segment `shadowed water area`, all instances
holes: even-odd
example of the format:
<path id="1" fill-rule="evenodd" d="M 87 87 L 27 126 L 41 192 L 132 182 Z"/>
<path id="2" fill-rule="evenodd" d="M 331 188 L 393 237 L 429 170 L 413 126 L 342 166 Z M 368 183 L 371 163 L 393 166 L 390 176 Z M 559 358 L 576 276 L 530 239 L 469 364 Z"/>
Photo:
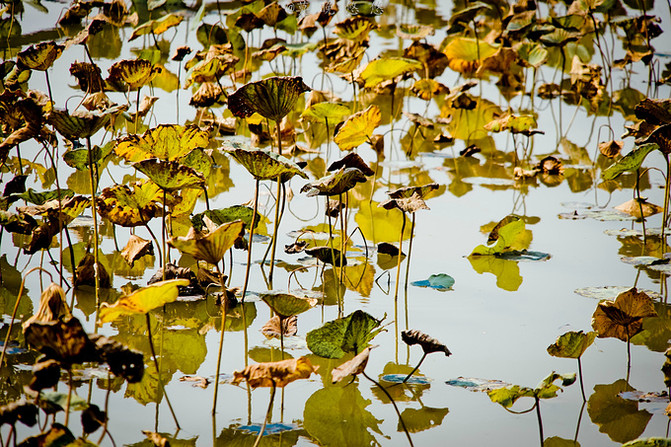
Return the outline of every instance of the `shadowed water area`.
<path id="1" fill-rule="evenodd" d="M 670 445 L 667 409 L 671 379 L 671 309 L 668 305 L 669 247 L 669 155 L 671 151 L 671 42 L 665 35 L 671 16 L 669 2 L 621 0 L 432 2 L 302 1 L 209 2 L 86 0 L 71 3 L 17 1 L 4 4 L 0 18 L 0 182 L 0 293 L 2 358 L 0 366 L 0 445 L 41 445 L 304 446 L 503 445 L 560 447 L 565 446 Z"/>

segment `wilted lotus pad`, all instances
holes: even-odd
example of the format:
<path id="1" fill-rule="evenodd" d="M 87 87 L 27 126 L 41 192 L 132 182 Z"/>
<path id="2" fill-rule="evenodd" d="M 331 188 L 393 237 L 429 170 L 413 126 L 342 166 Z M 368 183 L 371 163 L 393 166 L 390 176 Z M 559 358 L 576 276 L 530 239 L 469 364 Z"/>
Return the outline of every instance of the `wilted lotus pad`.
<path id="1" fill-rule="evenodd" d="M 625 263 L 633 265 L 637 267 L 644 267 L 655 271 L 664 272 L 668 274 L 671 273 L 671 260 L 669 256 L 665 256 L 665 258 L 660 258 L 649 256 L 639 256 L 637 257 L 621 257 L 621 261 Z"/>
<path id="2" fill-rule="evenodd" d="M 407 375 L 401 374 L 388 374 L 382 376 L 381 380 L 389 383 L 393 383 L 398 384 L 405 383 L 411 385 L 430 385 L 431 380 L 425 377 L 419 376 L 414 375 L 406 380 Z"/>
<path id="3" fill-rule="evenodd" d="M 373 135 L 373 131 L 377 128 L 381 121 L 381 112 L 379 107 L 375 105 L 371 105 L 364 111 L 356 113 L 348 118 L 342 126 L 334 138 L 334 140 L 341 150 L 351 150 L 366 142 Z"/>
<path id="4" fill-rule="evenodd" d="M 295 424 L 276 423 L 266 424 L 262 437 L 263 436 L 277 434 L 288 431 L 296 430 L 300 430 L 299 426 Z M 260 431 L 263 424 L 252 424 L 238 427 L 237 430 L 258 435 Z"/>
<path id="5" fill-rule="evenodd" d="M 620 294 L 630 289 L 630 286 L 605 286 L 601 287 L 587 287 L 576 289 L 573 293 L 589 298 L 601 300 L 607 299 L 611 300 L 616 298 Z M 640 289 L 639 292 L 644 292 L 653 299 L 662 299 L 661 295 L 659 293 L 649 290 Z"/>
<path id="6" fill-rule="evenodd" d="M 436 289 L 441 291 L 452 290 L 452 286 L 456 283 L 455 282 L 454 278 L 444 273 L 438 274 L 432 274 L 429 278 L 425 280 L 413 281 L 410 285 L 421 287 L 428 287 Z"/>
<path id="7" fill-rule="evenodd" d="M 292 110 L 301 94 L 312 89 L 303 82 L 302 77 L 273 77 L 247 84 L 228 97 L 228 106 L 234 116 L 243 117 L 249 117 L 255 112 L 267 118 L 278 122 Z"/>
<path id="8" fill-rule="evenodd" d="M 360 169 L 352 167 L 343 167 L 331 175 L 308 184 L 301 188 L 301 192 L 306 192 L 309 197 L 320 195 L 333 196 L 342 194 L 353 188 L 359 183 L 363 183 L 367 181 L 366 177 Z"/>
<path id="9" fill-rule="evenodd" d="M 55 109 L 50 112 L 48 116 L 48 121 L 64 136 L 71 139 L 91 137 L 110 121 L 110 117 L 127 109 L 127 105 L 110 108 L 105 112 L 74 111 L 70 114 L 67 110 L 59 110 Z"/>
<path id="10" fill-rule="evenodd" d="M 184 253 L 188 253 L 197 259 L 206 261 L 211 264 L 216 265 L 220 262 L 226 253 L 242 235 L 245 224 L 241 221 L 226 223 L 218 226 L 206 234 L 202 234 L 192 231 L 185 237 L 170 238 L 169 244 Z"/>
<path id="11" fill-rule="evenodd" d="M 154 182 L 136 182 L 129 185 L 117 185 L 103 189 L 97 201 L 98 211 L 102 217 L 106 218 L 118 225 L 129 227 L 147 224 L 150 220 L 156 216 L 160 209 L 158 202 L 163 197 L 160 193 L 160 189 Z"/>
<path id="12" fill-rule="evenodd" d="M 475 392 L 487 392 L 491 390 L 502 388 L 510 385 L 511 384 L 495 379 L 487 379 L 471 378 L 460 377 L 446 381 L 446 384 L 457 387 L 460 387 Z"/>
<path id="13" fill-rule="evenodd" d="M 608 230 L 604 230 L 604 234 L 609 236 L 624 237 L 631 237 L 629 236 L 639 237 L 643 235 L 643 231 L 639 229 L 631 229 L 621 228 L 623 229 L 615 230 L 610 229 Z M 646 232 L 644 233 L 648 236 L 661 236 L 661 228 L 652 228 L 646 227 Z M 668 228 L 664 231 L 667 235 L 671 233 Z"/>
<path id="14" fill-rule="evenodd" d="M 205 181 L 202 175 L 197 172 L 193 169 L 173 161 L 167 161 L 156 158 L 151 158 L 132 164 L 135 168 L 146 175 L 161 188 L 167 191 L 175 191 L 184 188 L 202 186 Z"/>
<path id="15" fill-rule="evenodd" d="M 141 59 L 133 60 L 122 60 L 112 65 L 109 69 L 109 76 L 108 81 L 125 89 L 135 90 L 150 83 L 157 75 L 161 73 L 162 68 L 154 65 L 149 61 Z"/>
<path id="16" fill-rule="evenodd" d="M 174 161 L 188 154 L 195 149 L 201 149 L 207 147 L 209 143 L 209 132 L 202 130 L 196 126 L 165 125 L 165 124 L 148 130 L 141 136 L 134 134 L 121 138 L 117 143 L 114 149 L 115 153 L 129 162 L 135 162 L 144 160 L 148 158 L 155 158 Z"/>
<path id="17" fill-rule="evenodd" d="M 306 311 L 313 307 L 317 304 L 317 300 L 313 298 L 305 298 L 285 293 L 262 293 L 260 296 L 262 300 L 271 307 L 275 313 L 285 318 L 292 315 L 297 315 Z"/>
<path id="18" fill-rule="evenodd" d="M 268 180 L 275 179 L 279 176 L 291 175 L 289 176 L 298 175 L 307 179 L 307 175 L 300 167 L 290 160 L 283 156 L 266 150 L 249 150 L 237 148 L 226 151 L 248 170 L 248 172 L 258 180 Z"/>

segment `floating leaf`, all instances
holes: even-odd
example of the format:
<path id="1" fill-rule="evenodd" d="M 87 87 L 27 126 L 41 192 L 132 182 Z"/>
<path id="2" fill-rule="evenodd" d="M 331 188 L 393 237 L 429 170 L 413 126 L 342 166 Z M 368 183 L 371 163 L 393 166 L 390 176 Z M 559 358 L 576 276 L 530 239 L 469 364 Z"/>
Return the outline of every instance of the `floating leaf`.
<path id="1" fill-rule="evenodd" d="M 407 73 L 419 70 L 423 70 L 423 64 L 417 60 L 399 57 L 384 57 L 372 61 L 368 64 L 361 74 L 361 78 L 365 81 L 364 88 L 372 88 L 384 81 L 392 79 Z"/>
<path id="2" fill-rule="evenodd" d="M 431 381 L 428 378 L 415 375 L 408 378 L 407 374 L 386 374 L 381 376 L 381 380 L 391 383 L 398 384 L 421 385 L 430 385 Z"/>
<path id="3" fill-rule="evenodd" d="M 223 224 L 205 235 L 195 232 L 192 228 L 186 237 L 182 237 L 170 238 L 169 245 L 183 252 L 192 255 L 195 259 L 203 260 L 211 264 L 218 265 L 228 250 L 233 247 L 235 241 L 239 239 L 244 231 L 245 224 L 241 221 L 236 221 Z"/>
<path id="4" fill-rule="evenodd" d="M 145 160 L 133 163 L 133 167 L 146 175 L 162 189 L 168 191 L 175 191 L 183 188 L 194 187 L 199 187 L 203 185 L 205 181 L 202 175 L 197 172 L 193 169 L 173 161 L 168 161 L 155 158 L 150 158 Z"/>
<path id="5" fill-rule="evenodd" d="M 178 286 L 189 286 L 189 281 L 185 279 L 176 279 L 159 282 L 137 290 L 129 295 L 123 296 L 113 305 L 102 303 L 99 315 L 100 321 L 104 323 L 116 320 L 119 316 L 126 315 L 145 314 L 153 309 L 175 301 L 178 295 Z"/>
<path id="6" fill-rule="evenodd" d="M 370 105 L 366 110 L 356 113 L 348 118 L 335 136 L 334 140 L 341 150 L 350 150 L 355 148 L 369 140 L 375 130 L 381 122 L 381 112 L 379 107 L 375 105 Z"/>
<path id="7" fill-rule="evenodd" d="M 489 379 L 469 378 L 459 377 L 455 379 L 447 380 L 446 384 L 466 389 L 473 392 L 488 392 L 492 390 L 510 386 L 510 384 L 496 379 Z"/>
<path id="8" fill-rule="evenodd" d="M 270 306 L 273 311 L 283 318 L 286 318 L 290 316 L 297 315 L 306 311 L 318 304 L 316 298 L 305 298 L 285 293 L 264 293 L 260 294 L 260 298 Z"/>
<path id="9" fill-rule="evenodd" d="M 621 174 L 628 171 L 635 171 L 640 168 L 644 160 L 649 153 L 656 149 L 660 149 L 658 145 L 654 143 L 651 143 L 637 146 L 630 152 L 617 162 L 601 173 L 602 180 L 610 180 L 616 178 Z"/>
<path id="10" fill-rule="evenodd" d="M 568 358 L 580 358 L 585 351 L 593 342 L 597 334 L 592 331 L 585 333 L 582 331 L 570 331 L 561 335 L 552 345 L 548 346 L 547 351 L 549 354 L 555 357 Z"/>
<path id="11" fill-rule="evenodd" d="M 228 106 L 235 117 L 248 117 L 256 112 L 266 118 L 279 122 L 293 109 L 301 94 L 312 89 L 303 82 L 302 77 L 272 77 L 259 81 L 246 84 L 228 97 Z"/>
<path id="12" fill-rule="evenodd" d="M 576 379 L 575 373 L 561 375 L 554 372 L 547 377 L 535 388 L 521 387 L 517 385 L 512 385 L 488 391 L 488 394 L 492 402 L 498 403 L 504 407 L 509 409 L 520 397 L 532 397 L 540 399 L 547 399 L 556 397 L 558 391 L 562 391 L 561 387 L 554 383 L 560 380 L 563 386 L 568 386 L 574 383 Z"/>
<path id="13" fill-rule="evenodd" d="M 638 219 L 645 218 L 659 213 L 663 211 L 663 208 L 648 202 L 642 198 L 640 199 L 634 198 L 613 208 L 628 214 Z"/>
<path id="14" fill-rule="evenodd" d="M 298 175 L 307 179 L 307 174 L 295 163 L 283 156 L 266 150 L 249 150 L 237 148 L 226 151 L 248 170 L 248 172 L 258 180 L 270 180 L 275 179 L 279 176 L 289 176 Z"/>
<path id="15" fill-rule="evenodd" d="M 317 371 L 317 367 L 313 366 L 309 359 L 305 357 L 301 357 L 297 359 L 290 359 L 281 361 L 261 363 L 247 366 L 243 371 L 235 371 L 232 383 L 236 384 L 240 383 L 244 378 L 252 388 L 263 387 L 283 387 L 295 380 L 309 378 L 312 373 Z"/>
<path id="16" fill-rule="evenodd" d="M 615 301 L 603 301 L 598 304 L 592 318 L 592 326 L 598 334 L 598 338 L 614 337 L 626 342 L 633 336 L 642 330 L 643 318 L 657 316 L 657 312 L 654 308 L 652 299 L 646 293 L 637 291 L 637 288 L 632 288 L 618 295 Z"/>
<path id="17" fill-rule="evenodd" d="M 328 322 L 321 327 L 311 331 L 307 334 L 306 339 L 309 348 L 312 352 L 321 357 L 332 358 L 340 358 L 348 352 L 352 352 L 356 354 L 368 346 L 369 342 L 383 329 L 380 328 L 381 320 L 377 320 L 368 314 L 360 310 L 358 310 L 347 316 Z"/>
<path id="18" fill-rule="evenodd" d="M 648 438 L 642 438 L 630 441 L 622 445 L 622 447 L 667 447 L 671 446 L 671 438 L 650 437 Z"/>
<path id="19" fill-rule="evenodd" d="M 141 136 L 134 134 L 121 138 L 117 143 L 114 149 L 115 153 L 130 162 L 136 162 L 151 158 L 174 161 L 188 154 L 196 149 L 208 147 L 209 141 L 209 132 L 201 129 L 195 125 L 185 126 L 163 124 L 148 130 Z"/>
<path id="20" fill-rule="evenodd" d="M 454 278 L 444 273 L 434 274 L 430 275 L 428 279 L 424 280 L 417 281 L 413 281 L 410 285 L 421 287 L 428 287 L 443 291 L 452 289 L 455 282 Z"/>

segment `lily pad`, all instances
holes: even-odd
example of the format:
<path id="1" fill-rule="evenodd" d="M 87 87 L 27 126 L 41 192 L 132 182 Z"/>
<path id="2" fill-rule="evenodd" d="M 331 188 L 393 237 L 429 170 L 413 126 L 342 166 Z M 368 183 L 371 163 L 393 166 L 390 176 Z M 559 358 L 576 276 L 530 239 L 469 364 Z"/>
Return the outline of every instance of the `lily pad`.
<path id="1" fill-rule="evenodd" d="M 455 279 L 447 274 L 441 273 L 439 274 L 434 274 L 430 275 L 428 279 L 424 280 L 414 281 L 410 285 L 421 287 L 429 287 L 441 291 L 452 290 L 452 287 L 455 283 Z"/>
<path id="2" fill-rule="evenodd" d="M 609 299 L 615 299 L 620 294 L 632 288 L 628 286 L 603 286 L 601 287 L 585 287 L 574 290 L 574 293 L 586 297 L 600 300 Z M 661 298 L 661 296 L 656 292 L 650 290 L 640 289 L 640 291 L 644 292 L 649 296 L 655 299 Z"/>
<path id="3" fill-rule="evenodd" d="M 263 436 L 272 435 L 294 430 L 300 430 L 300 426 L 296 424 L 274 423 L 266 424 L 262 437 Z M 261 430 L 262 424 L 251 424 L 238 427 L 237 430 L 253 434 L 258 435 Z"/>
<path id="4" fill-rule="evenodd" d="M 381 380 L 391 383 L 399 384 L 404 383 L 412 385 L 430 385 L 430 379 L 425 377 L 419 376 L 414 375 L 406 380 L 407 376 L 406 374 L 386 374 L 381 377 Z"/>
<path id="5" fill-rule="evenodd" d="M 237 148 L 226 151 L 242 165 L 256 180 L 268 180 L 275 179 L 279 176 L 288 176 L 298 175 L 307 179 L 307 175 L 300 167 L 290 160 L 283 156 L 266 150 L 248 150 L 240 148 Z"/>
<path id="6" fill-rule="evenodd" d="M 496 379 L 486 379 L 472 378 L 458 377 L 458 378 L 447 380 L 446 384 L 453 386 L 460 387 L 473 392 L 487 392 L 492 390 L 510 386 L 510 384 Z"/>

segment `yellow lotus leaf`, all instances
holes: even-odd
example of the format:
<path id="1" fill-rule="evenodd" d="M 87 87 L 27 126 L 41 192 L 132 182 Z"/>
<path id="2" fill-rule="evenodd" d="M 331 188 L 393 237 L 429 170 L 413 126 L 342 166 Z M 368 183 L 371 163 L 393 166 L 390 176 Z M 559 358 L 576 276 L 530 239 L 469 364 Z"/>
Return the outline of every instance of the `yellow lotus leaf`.
<path id="1" fill-rule="evenodd" d="M 380 123 L 381 119 L 381 112 L 378 106 L 372 105 L 365 110 L 350 116 L 340 129 L 334 140 L 341 150 L 350 150 L 355 148 L 367 141 L 371 136 Z"/>
<path id="2" fill-rule="evenodd" d="M 41 71 L 45 71 L 52 66 L 55 60 L 59 58 L 65 48 L 65 46 L 57 44 L 53 41 L 48 42 L 42 42 L 36 45 L 32 45 L 19 53 L 17 57 L 17 64 L 20 69 L 28 69 Z"/>
<path id="3" fill-rule="evenodd" d="M 632 288 L 618 295 L 615 301 L 605 300 L 598 304 L 592 318 L 592 326 L 597 333 L 599 338 L 615 337 L 623 341 L 627 341 L 643 329 L 643 318 L 657 316 L 653 301 L 645 292 L 638 292 L 636 288 Z"/>
<path id="4" fill-rule="evenodd" d="M 209 143 L 209 133 L 193 125 L 186 126 L 163 124 L 148 130 L 142 136 L 132 135 L 121 138 L 117 143 L 114 149 L 115 153 L 130 162 L 136 162 L 151 158 L 158 158 L 164 160 L 175 160 L 187 154 L 197 148 L 206 148 Z"/>
<path id="5" fill-rule="evenodd" d="M 371 31 L 377 28 L 377 24 L 373 21 L 361 16 L 357 16 L 348 18 L 336 24 L 334 32 L 341 38 L 358 42 L 362 42 L 368 39 L 370 31 Z"/>
<path id="6" fill-rule="evenodd" d="M 248 83 L 229 96 L 228 101 L 228 107 L 234 116 L 245 118 L 250 116 L 256 112 L 267 118 L 277 122 L 281 121 L 294 107 L 302 94 L 312 89 L 304 83 L 302 77 L 270 77 L 260 81 Z"/>
<path id="7" fill-rule="evenodd" d="M 192 255 L 195 259 L 203 260 L 212 264 L 218 264 L 237 239 L 241 236 L 244 228 L 244 224 L 240 219 L 236 221 L 220 225 L 213 231 L 205 235 L 198 233 L 191 229 L 186 237 L 170 238 L 169 245 L 183 252 Z"/>
<path id="8" fill-rule="evenodd" d="M 178 25 L 184 20 L 184 17 L 172 13 L 156 20 L 151 20 L 135 28 L 131 36 L 128 40 L 129 42 L 139 37 L 139 36 L 148 34 L 159 35 L 163 33 L 169 29 Z"/>
<path id="9" fill-rule="evenodd" d="M 478 68 L 482 60 L 496 54 L 497 48 L 488 43 L 481 40 L 476 40 L 472 38 L 459 37 L 450 41 L 446 46 L 443 51 L 448 58 L 448 66 L 455 71 L 467 75 L 473 75 Z"/>
<path id="10" fill-rule="evenodd" d="M 292 382 L 299 379 L 308 379 L 313 372 L 317 372 L 318 367 L 314 366 L 307 357 L 303 356 L 297 359 L 291 359 L 273 362 L 265 362 L 247 366 L 243 371 L 235 371 L 232 383 L 236 384 L 240 383 L 244 378 L 252 388 L 263 387 L 283 387 Z"/>
<path id="11" fill-rule="evenodd" d="M 102 303 L 99 315 L 100 321 L 103 323 L 114 321 L 120 316 L 124 315 L 145 314 L 153 309 L 175 301 L 178 296 L 178 286 L 187 286 L 190 282 L 186 279 L 176 279 L 172 280 L 158 282 L 146 287 L 137 290 L 129 295 L 121 297 L 113 306 L 106 303 Z"/>
<path id="12" fill-rule="evenodd" d="M 387 57 L 371 61 L 366 67 L 361 74 L 361 78 L 365 81 L 365 87 L 370 88 L 374 87 L 380 83 L 387 80 L 393 79 L 406 73 L 412 72 L 416 70 L 423 70 L 423 64 L 417 60 L 399 57 Z"/>
<path id="13" fill-rule="evenodd" d="M 203 188 L 186 188 L 180 192 L 179 196 L 182 199 L 177 203 L 171 206 L 170 213 L 172 217 L 177 217 L 185 215 L 187 216 L 191 214 L 195 207 L 197 200 L 203 193 Z"/>
<path id="14" fill-rule="evenodd" d="M 415 95 L 427 101 L 433 98 L 433 97 L 449 93 L 449 89 L 444 85 L 440 83 L 433 79 L 422 79 L 415 82 L 411 88 L 411 92 Z"/>
<path id="15" fill-rule="evenodd" d="M 99 214 L 113 223 L 117 225 L 128 227 L 133 227 L 146 224 L 159 213 L 160 208 L 157 202 L 161 200 L 162 194 L 159 187 L 155 183 L 146 181 L 141 181 L 126 185 L 121 184 L 105 188 L 102 191 L 96 202 Z"/>
<path id="16" fill-rule="evenodd" d="M 119 86 L 124 86 L 128 89 L 135 90 L 150 83 L 161 71 L 161 67 L 156 66 L 149 61 L 141 59 L 123 60 L 117 62 L 110 67 L 108 80 L 111 84 Z"/>
<path id="17" fill-rule="evenodd" d="M 205 183 L 205 177 L 192 168 L 181 164 L 179 162 L 162 160 L 157 158 L 149 158 L 132 164 L 136 169 L 144 174 L 164 190 L 170 192 L 186 188 L 202 187 Z"/>

